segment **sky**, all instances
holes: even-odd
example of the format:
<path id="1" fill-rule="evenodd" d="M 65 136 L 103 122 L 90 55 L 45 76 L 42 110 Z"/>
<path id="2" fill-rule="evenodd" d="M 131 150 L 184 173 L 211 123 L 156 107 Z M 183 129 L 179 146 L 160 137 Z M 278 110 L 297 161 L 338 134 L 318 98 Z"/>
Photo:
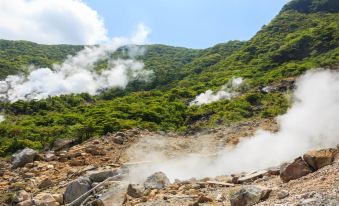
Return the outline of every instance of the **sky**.
<path id="1" fill-rule="evenodd" d="M 230 40 L 248 40 L 264 25 L 270 22 L 288 0 L 186 0 L 98 0 L 84 0 L 88 5 L 99 12 L 104 18 L 110 36 L 123 35 L 127 35 L 133 30 L 133 26 L 139 23 L 142 23 L 151 28 L 150 41 L 153 43 L 158 43 L 195 48 L 205 48 Z"/>
<path id="2" fill-rule="evenodd" d="M 270 22 L 288 0 L 170 0 L 0 0 L 0 39 L 25 40 L 46 44 L 101 44 L 107 42 L 114 37 L 121 36 L 130 37 L 138 26 L 142 25 L 152 31 L 146 43 L 154 43 L 193 48 L 207 48 L 219 43 L 226 42 L 230 40 L 248 40 L 264 25 Z"/>

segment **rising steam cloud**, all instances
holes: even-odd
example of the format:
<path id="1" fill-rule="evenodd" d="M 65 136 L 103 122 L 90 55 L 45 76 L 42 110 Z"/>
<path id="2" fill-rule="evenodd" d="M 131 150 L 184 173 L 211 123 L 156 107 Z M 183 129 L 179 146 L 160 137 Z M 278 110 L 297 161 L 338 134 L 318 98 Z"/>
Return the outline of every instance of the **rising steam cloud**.
<path id="1" fill-rule="evenodd" d="M 55 65 L 51 68 L 33 68 L 28 76 L 20 75 L 13 75 L 9 76 L 4 80 L 0 82 L 0 99 L 10 101 L 40 99 L 46 98 L 49 96 L 55 96 L 63 94 L 80 93 L 84 93 L 95 94 L 99 91 L 107 88 L 116 87 L 125 87 L 129 81 L 136 79 L 146 80 L 152 71 L 143 70 L 144 64 L 133 57 L 141 54 L 144 50 L 134 46 L 130 46 L 131 50 L 130 59 L 120 59 L 110 60 L 110 55 L 119 48 L 126 45 L 144 44 L 148 35 L 149 31 L 145 26 L 139 25 L 136 32 L 130 39 L 126 38 L 113 38 L 111 43 L 97 46 L 89 46 L 84 49 L 74 56 L 68 58 L 61 64 Z M 100 72 L 96 72 L 94 68 L 96 61 L 108 59 L 108 68 Z"/>
<path id="2" fill-rule="evenodd" d="M 211 91 L 213 90 L 208 90 L 205 92 L 198 95 L 190 104 L 191 106 L 193 105 L 197 105 L 199 106 L 204 104 L 208 104 L 213 102 L 218 101 L 222 99 L 230 99 L 238 94 L 234 91 L 243 83 L 243 79 L 241 78 L 233 78 L 233 79 L 223 86 L 222 89 L 216 92 Z"/>
<path id="3" fill-rule="evenodd" d="M 173 181 L 175 178 L 182 179 L 188 179 L 192 177 L 210 177 L 246 171 L 252 171 L 280 165 L 282 162 L 291 160 L 299 156 L 312 149 L 316 149 L 330 147 L 335 147 L 339 142 L 339 72 L 335 71 L 321 70 L 317 70 L 308 72 L 297 80 L 297 87 L 294 93 L 294 103 L 287 113 L 277 118 L 280 130 L 276 133 L 260 130 L 252 137 L 247 138 L 241 141 L 236 147 L 220 150 L 216 158 L 203 158 L 194 154 L 181 155 L 183 158 L 170 159 L 161 151 L 149 151 L 147 157 L 157 156 L 160 162 L 140 167 L 136 167 L 132 169 L 132 174 L 144 175 L 144 177 L 156 171 L 164 171 Z"/>

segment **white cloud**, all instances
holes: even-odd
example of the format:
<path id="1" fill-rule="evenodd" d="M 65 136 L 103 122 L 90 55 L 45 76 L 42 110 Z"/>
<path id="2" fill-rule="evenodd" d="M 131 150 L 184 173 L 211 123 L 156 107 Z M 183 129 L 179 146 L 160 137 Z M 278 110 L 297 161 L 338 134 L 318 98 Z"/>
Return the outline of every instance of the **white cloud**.
<path id="1" fill-rule="evenodd" d="M 80 0 L 0 0 L 0 38 L 12 40 L 27 40 L 40 43 L 49 44 L 96 44 L 107 40 L 106 31 L 102 18 L 98 15 L 96 11 L 92 9 Z"/>

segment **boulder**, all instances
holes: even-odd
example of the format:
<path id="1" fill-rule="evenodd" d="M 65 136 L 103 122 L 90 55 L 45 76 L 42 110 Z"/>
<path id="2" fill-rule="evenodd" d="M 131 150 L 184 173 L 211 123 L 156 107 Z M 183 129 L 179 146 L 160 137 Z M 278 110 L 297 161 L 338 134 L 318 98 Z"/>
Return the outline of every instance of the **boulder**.
<path id="1" fill-rule="evenodd" d="M 280 170 L 280 178 L 281 178 L 283 182 L 287 182 L 291 180 L 297 179 L 308 174 L 312 172 L 311 168 L 308 165 L 301 157 L 298 158 L 293 161 L 295 162 L 289 163 L 285 163 L 281 165 Z"/>
<path id="2" fill-rule="evenodd" d="M 31 195 L 27 192 L 24 190 L 20 190 L 16 192 L 13 198 L 13 202 L 15 203 L 19 203 L 30 199 L 31 197 Z"/>
<path id="3" fill-rule="evenodd" d="M 102 149 L 95 145 L 90 145 L 92 146 L 89 146 L 85 148 L 85 152 L 86 152 L 93 155 L 99 155 L 97 156 L 102 155 L 106 155 L 106 152 Z"/>
<path id="4" fill-rule="evenodd" d="M 126 192 L 127 190 L 126 185 L 114 185 L 107 191 L 103 194 L 96 200 L 94 202 L 92 205 L 101 206 L 119 206 L 123 205 L 126 201 Z"/>
<path id="5" fill-rule="evenodd" d="M 162 189 L 170 185 L 170 182 L 167 176 L 162 172 L 157 172 L 155 173 L 147 178 L 147 179 L 144 183 L 144 187 L 147 189 Z"/>
<path id="6" fill-rule="evenodd" d="M 46 193 L 40 193 L 36 195 L 33 199 L 34 205 L 39 206 L 58 206 L 61 204 L 58 202 L 59 201 L 55 199 L 52 194 Z"/>
<path id="7" fill-rule="evenodd" d="M 74 141 L 75 140 L 67 139 L 57 139 L 53 144 L 52 150 L 56 151 L 68 149 L 73 145 Z"/>
<path id="8" fill-rule="evenodd" d="M 136 184 L 129 184 L 127 188 L 127 194 L 132 197 L 137 198 L 142 197 L 144 193 L 145 189 L 142 185 Z"/>
<path id="9" fill-rule="evenodd" d="M 327 165 L 330 165 L 333 161 L 336 149 L 323 149 L 322 150 L 314 151 L 310 151 L 303 155 L 303 158 L 305 162 L 315 170 L 317 170 Z"/>
<path id="10" fill-rule="evenodd" d="M 249 186 L 244 186 L 231 197 L 231 206 L 251 206 L 256 204 L 268 198 L 269 195 L 271 191 L 270 189 L 265 188 L 258 186 L 251 185 Z"/>
<path id="11" fill-rule="evenodd" d="M 89 171 L 87 174 L 87 175 L 92 182 L 101 182 L 107 179 L 107 178 L 115 176 L 119 174 L 117 170 L 111 169 L 106 169 L 108 170 L 103 170 Z"/>
<path id="12" fill-rule="evenodd" d="M 19 151 L 13 155 L 12 164 L 12 168 L 15 169 L 19 167 L 23 167 L 24 166 L 28 163 L 32 163 L 34 160 L 37 154 L 38 153 L 34 150 L 29 148 L 22 149 L 24 150 Z"/>
<path id="13" fill-rule="evenodd" d="M 64 194 L 64 203 L 71 203 L 82 195 L 89 191 L 91 188 L 91 181 L 89 178 L 83 177 L 81 177 L 76 180 L 72 182 L 68 185 Z M 74 204 L 74 206 L 78 205 L 90 194 L 86 195 Z"/>

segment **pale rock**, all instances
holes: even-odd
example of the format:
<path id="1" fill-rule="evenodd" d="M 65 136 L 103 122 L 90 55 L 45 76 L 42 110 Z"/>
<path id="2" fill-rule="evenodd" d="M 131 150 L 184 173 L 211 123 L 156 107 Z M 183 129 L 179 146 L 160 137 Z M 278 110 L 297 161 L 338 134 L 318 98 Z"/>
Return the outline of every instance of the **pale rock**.
<path id="1" fill-rule="evenodd" d="M 144 183 L 144 187 L 147 189 L 162 189 L 170 185 L 170 182 L 167 176 L 162 172 L 157 172 L 155 173 L 147 178 L 147 179 Z"/>
<path id="2" fill-rule="evenodd" d="M 243 187 L 231 197 L 231 206 L 251 206 L 256 204 L 268 198 L 269 194 L 270 194 L 271 190 L 263 187 L 252 185 L 248 186 L 245 186 Z"/>

